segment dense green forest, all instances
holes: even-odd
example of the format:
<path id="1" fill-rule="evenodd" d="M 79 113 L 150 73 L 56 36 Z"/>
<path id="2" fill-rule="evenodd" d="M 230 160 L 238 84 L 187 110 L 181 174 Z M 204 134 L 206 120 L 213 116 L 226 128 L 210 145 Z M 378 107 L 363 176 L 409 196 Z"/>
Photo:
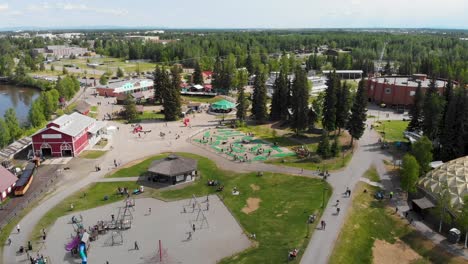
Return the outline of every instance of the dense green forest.
<path id="1" fill-rule="evenodd" d="M 350 53 L 341 53 L 337 56 L 319 56 L 302 57 L 304 63 L 311 69 L 335 68 L 340 69 L 362 69 L 366 73 L 374 71 L 374 61 L 379 60 L 384 47 L 383 60 L 391 62 L 392 68 L 391 73 L 407 74 L 416 73 L 425 73 L 432 76 L 468 82 L 468 41 L 459 39 L 467 36 L 462 32 L 455 32 L 447 34 L 436 34 L 422 33 L 416 34 L 331 31 L 255 31 L 241 32 L 234 31 L 224 32 L 220 31 L 210 32 L 170 32 L 160 35 L 161 39 L 174 40 L 165 44 L 125 38 L 125 32 L 87 32 L 84 39 L 74 39 L 71 44 L 87 47 L 102 55 L 131 59 L 146 59 L 164 64 L 180 63 L 187 67 L 194 67 L 198 61 L 203 70 L 214 70 L 217 58 L 228 60 L 230 55 L 236 67 L 247 67 L 251 74 L 259 67 L 263 67 L 267 70 L 279 70 L 278 55 L 284 53 L 311 54 L 324 45 L 331 49 L 344 49 Z M 60 40 L 45 40 L 41 38 L 25 39 L 7 38 L 0 39 L 0 75 L 8 75 L 12 58 L 23 57 L 27 66 L 34 70 L 38 65 L 38 60 L 31 57 L 30 50 L 35 47 L 42 47 L 49 44 L 61 44 Z M 87 42 L 87 40 L 94 40 L 94 44 Z"/>

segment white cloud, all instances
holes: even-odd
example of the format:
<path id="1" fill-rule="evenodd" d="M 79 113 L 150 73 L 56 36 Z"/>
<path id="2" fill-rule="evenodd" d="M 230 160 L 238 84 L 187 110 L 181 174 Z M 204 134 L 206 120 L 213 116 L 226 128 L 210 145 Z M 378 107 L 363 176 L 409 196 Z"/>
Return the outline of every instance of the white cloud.
<path id="1" fill-rule="evenodd" d="M 9 7 L 8 3 L 3 3 L 1 4 L 0 5 L 0 12 L 5 11 L 9 9 Z"/>
<path id="2" fill-rule="evenodd" d="M 128 11 L 123 9 L 100 8 L 87 6 L 86 4 L 77 4 L 60 2 L 51 4 L 47 2 L 41 2 L 43 3 L 30 5 L 26 8 L 30 11 L 42 11 L 46 10 L 79 11 L 99 13 L 115 15 L 120 16 L 128 14 Z"/>

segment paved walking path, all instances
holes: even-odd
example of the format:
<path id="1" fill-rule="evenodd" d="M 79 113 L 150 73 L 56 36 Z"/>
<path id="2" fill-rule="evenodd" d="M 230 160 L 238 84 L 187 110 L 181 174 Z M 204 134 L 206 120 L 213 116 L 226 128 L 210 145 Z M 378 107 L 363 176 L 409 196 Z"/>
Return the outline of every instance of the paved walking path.
<path id="1" fill-rule="evenodd" d="M 378 144 L 378 135 L 372 130 L 367 129 L 359 142 L 351 161 L 345 169 L 339 172 L 332 173 L 328 180 L 333 188 L 333 193 L 323 214 L 321 220 L 326 221 L 326 230 L 316 230 L 313 235 L 307 247 L 301 260 L 301 263 L 306 263 L 323 264 L 328 263 L 329 256 L 333 250 L 335 243 L 345 219 L 348 210 L 351 205 L 352 199 L 342 195 L 348 187 L 353 190 L 356 184 L 360 181 L 361 177 L 370 166 L 374 164 L 378 169 L 383 163 L 383 159 L 391 159 L 391 156 L 382 152 Z M 340 209 L 340 213 L 336 214 L 338 206 Z M 340 203 L 335 207 L 338 199 Z"/>

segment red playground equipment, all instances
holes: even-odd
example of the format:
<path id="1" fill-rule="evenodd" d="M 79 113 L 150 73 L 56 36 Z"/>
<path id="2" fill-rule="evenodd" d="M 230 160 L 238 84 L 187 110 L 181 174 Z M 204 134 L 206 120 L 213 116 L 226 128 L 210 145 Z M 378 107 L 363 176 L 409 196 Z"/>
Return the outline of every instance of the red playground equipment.
<path id="1" fill-rule="evenodd" d="M 134 127 L 133 132 L 134 134 L 137 133 L 141 132 L 143 129 L 144 128 L 140 125 L 138 125 Z"/>
<path id="2" fill-rule="evenodd" d="M 185 127 L 187 127 L 190 123 L 190 119 L 188 118 L 184 118 L 183 121 Z"/>

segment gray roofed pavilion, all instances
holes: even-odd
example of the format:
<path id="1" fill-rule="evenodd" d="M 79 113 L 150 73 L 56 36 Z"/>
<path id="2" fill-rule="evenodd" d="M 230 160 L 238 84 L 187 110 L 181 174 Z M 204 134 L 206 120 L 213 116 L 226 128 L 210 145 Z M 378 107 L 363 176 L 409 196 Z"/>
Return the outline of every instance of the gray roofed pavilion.
<path id="1" fill-rule="evenodd" d="M 191 173 L 197 170 L 197 160 L 176 156 L 178 155 L 170 155 L 163 159 L 153 161 L 148 169 L 148 171 L 158 175 L 171 176 L 176 176 L 184 174 Z"/>

